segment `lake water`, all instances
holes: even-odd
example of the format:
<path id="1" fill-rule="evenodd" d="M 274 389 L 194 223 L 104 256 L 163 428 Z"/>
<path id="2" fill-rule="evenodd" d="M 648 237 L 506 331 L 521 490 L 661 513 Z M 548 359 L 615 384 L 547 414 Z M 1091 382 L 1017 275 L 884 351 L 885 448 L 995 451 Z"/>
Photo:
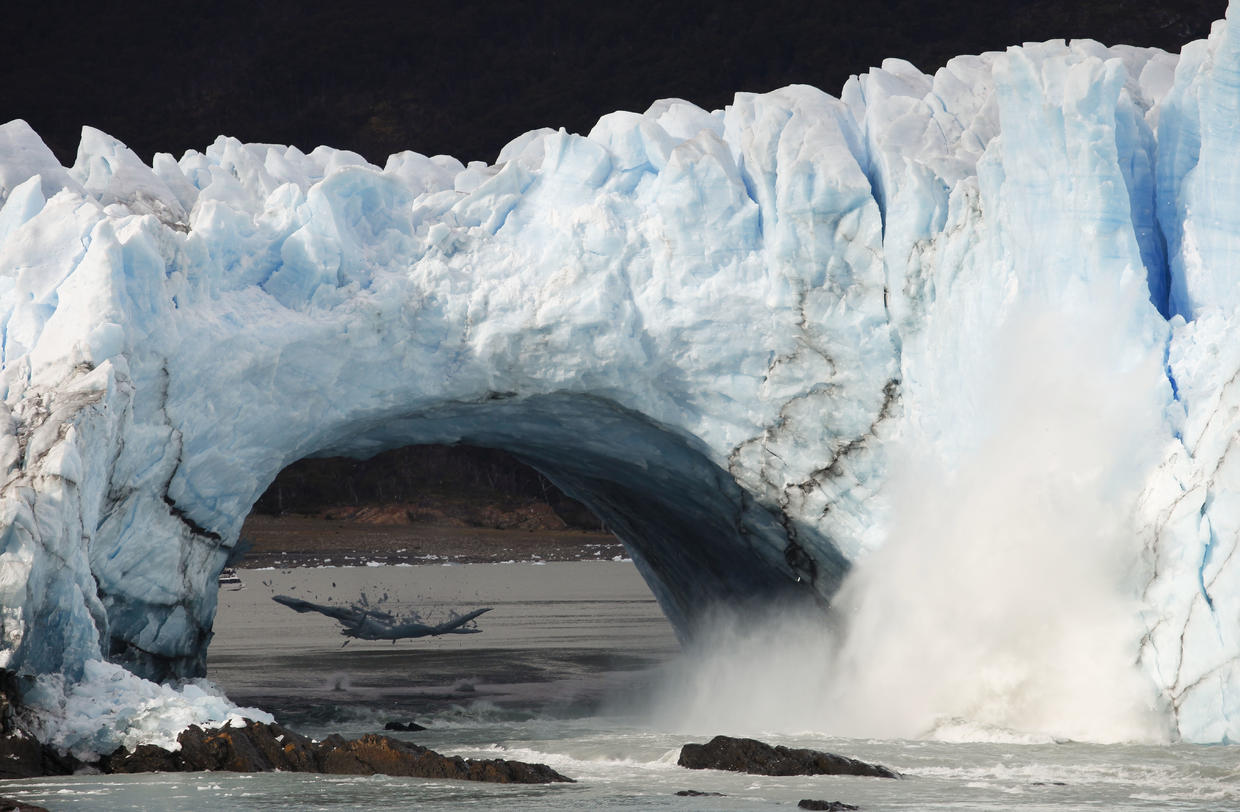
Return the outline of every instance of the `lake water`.
<path id="1" fill-rule="evenodd" d="M 670 730 L 644 710 L 680 655 L 675 638 L 634 568 L 625 562 L 338 568 L 244 571 L 245 590 L 223 592 L 209 663 L 210 676 L 238 702 L 265 708 L 290 727 L 317 738 L 336 731 L 350 737 L 382 729 L 386 721 L 419 721 L 429 731 L 392 734 L 449 754 L 545 762 L 578 782 L 570 785 L 516 786 L 376 777 L 220 773 L 87 776 L 8 782 L 0 793 L 54 809 L 151 810 L 391 809 L 622 810 L 665 809 L 737 810 L 794 809 L 801 798 L 846 801 L 867 810 L 1240 809 L 1240 748 L 1230 746 L 967 743 L 842 739 L 808 733 L 761 736 L 773 743 L 822 749 L 888 765 L 907 776 L 899 781 L 842 777 L 767 777 L 682 769 L 674 765 L 681 745 L 728 730 Z M 433 622 L 453 612 L 491 605 L 476 634 L 384 643 L 353 640 L 343 647 L 336 622 L 320 615 L 295 613 L 269 600 L 280 593 L 322 602 L 353 602 L 364 592 L 371 603 L 395 612 L 418 611 Z M 679 797 L 680 790 L 718 792 L 723 797 Z"/>

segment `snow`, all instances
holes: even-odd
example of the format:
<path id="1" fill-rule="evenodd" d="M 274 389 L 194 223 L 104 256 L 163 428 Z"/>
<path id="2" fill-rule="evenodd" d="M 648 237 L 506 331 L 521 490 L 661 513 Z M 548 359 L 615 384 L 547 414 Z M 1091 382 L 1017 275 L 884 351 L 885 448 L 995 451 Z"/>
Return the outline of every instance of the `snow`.
<path id="1" fill-rule="evenodd" d="M 915 671 L 940 655 L 901 663 L 919 617 L 955 623 L 941 640 L 972 640 L 980 662 L 1013 657 L 1021 666 L 982 725 L 1040 724 L 1013 699 L 1021 689 L 1090 703 L 1089 685 L 1123 682 L 1122 701 L 1165 718 L 1168 735 L 1203 741 L 1240 739 L 1240 570 L 1240 467 L 1233 446 L 1240 406 L 1240 341 L 1232 257 L 1240 248 L 1240 44 L 1222 21 L 1207 42 L 1189 43 L 1179 57 L 1150 49 L 1055 41 L 955 59 L 931 77 L 897 59 L 847 82 L 838 99 L 805 85 L 748 95 L 713 113 L 677 99 L 602 117 L 587 136 L 541 129 L 513 139 L 493 166 L 403 152 L 379 167 L 350 152 L 243 143 L 223 136 L 204 150 L 144 162 L 116 139 L 86 127 L 74 166 L 65 170 L 24 121 L 0 125 L 0 316 L 3 334 L 0 430 L 0 659 L 8 668 L 63 680 L 65 696 L 124 677 L 104 659 L 153 681 L 201 677 L 216 604 L 216 580 L 250 507 L 283 466 L 310 454 L 368 455 L 406 443 L 468 443 L 509 449 L 590 506 L 618 533 L 678 632 L 688 637 L 711 605 L 779 595 L 856 601 L 855 627 L 872 633 L 856 662 Z M 155 712 L 102 693 L 109 717 L 63 711 L 42 693 L 54 741 L 90 749 L 101 724 L 125 741 L 162 737 L 189 718 L 225 712 L 197 694 L 160 693 Z M 1033 655 L 1001 640 L 1033 615 L 1062 634 Z M 1090 676 L 1074 682 L 1039 683 L 1046 666 Z M 1009 619 L 995 628 L 970 626 L 978 615 Z"/>

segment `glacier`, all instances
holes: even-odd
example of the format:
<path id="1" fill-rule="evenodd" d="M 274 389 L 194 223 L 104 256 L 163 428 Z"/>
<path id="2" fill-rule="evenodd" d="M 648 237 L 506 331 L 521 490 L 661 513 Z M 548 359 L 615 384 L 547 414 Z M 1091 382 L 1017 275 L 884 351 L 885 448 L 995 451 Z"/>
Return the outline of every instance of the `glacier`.
<path id="1" fill-rule="evenodd" d="M 1042 646 L 1049 654 L 1016 682 L 1072 707 L 1060 673 L 1108 663 L 1139 678 L 1131 700 L 1162 719 L 1170 739 L 1240 741 L 1240 319 L 1240 35 L 1232 9 L 1208 37 L 1173 53 L 1057 40 L 955 59 L 931 76 L 895 58 L 847 83 L 837 98 L 805 85 L 749 95 L 713 113 L 676 99 L 602 117 L 586 136 L 539 129 L 510 141 L 493 165 L 402 152 L 379 167 L 350 152 L 216 140 L 208 149 L 144 162 L 115 138 L 85 127 L 75 164 L 64 168 L 24 121 L 0 125 L 0 303 L 3 342 L 0 519 L 0 665 L 29 677 L 29 702 L 49 740 L 86 753 L 140 740 L 156 715 L 182 725 L 230 716 L 225 703 L 202 687 L 220 571 L 230 559 L 247 511 L 284 466 L 310 455 L 366 456 L 410 443 L 462 443 L 507 449 L 594 510 L 621 538 L 675 628 L 688 639 L 712 606 L 851 602 L 857 619 L 850 647 L 895 633 L 855 657 L 858 667 L 908 669 L 894 625 L 925 639 L 953 626 L 991 647 L 943 658 L 978 672 Z M 119 701 L 103 723 L 96 706 L 122 683 L 158 702 Z M 982 684 L 943 714 L 967 715 L 995 685 Z"/>

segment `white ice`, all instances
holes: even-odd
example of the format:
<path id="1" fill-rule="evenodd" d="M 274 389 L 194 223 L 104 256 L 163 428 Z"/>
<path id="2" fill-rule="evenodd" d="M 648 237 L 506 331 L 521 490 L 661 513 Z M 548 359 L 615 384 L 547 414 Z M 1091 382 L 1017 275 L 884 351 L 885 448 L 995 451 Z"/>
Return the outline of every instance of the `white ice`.
<path id="1" fill-rule="evenodd" d="M 98 683 L 103 659 L 155 680 L 200 676 L 215 605 L 215 582 L 250 507 L 283 466 L 310 454 L 367 454 L 414 442 L 467 442 L 513 450 L 600 512 L 624 540 L 673 623 L 687 636 L 711 604 L 798 590 L 848 608 L 850 628 L 833 668 L 910 673 L 938 664 L 945 680 L 906 694 L 907 717 L 1059 731 L 1083 738 L 1178 736 L 1203 742 L 1240 739 L 1240 570 L 1233 556 L 1240 537 L 1240 346 L 1236 262 L 1240 234 L 1240 38 L 1226 21 L 1180 54 L 1061 40 L 955 59 L 931 76 L 897 59 L 848 82 L 838 99 L 806 86 L 744 95 L 714 113 L 677 99 L 603 117 L 586 136 L 540 129 L 514 139 L 491 166 L 401 152 L 380 168 L 349 152 L 241 143 L 231 138 L 148 166 L 117 140 L 86 127 L 74 166 L 65 170 L 24 121 L 0 126 L 0 323 L 3 339 L 0 520 L 0 664 L 30 674 L 63 676 L 66 686 Z M 91 741 L 105 717 L 48 712 L 56 742 Z M 115 699 L 109 741 L 135 741 L 143 713 Z M 1097 708 L 1102 685 L 1120 685 L 1096 717 L 1072 726 L 1070 709 Z"/>

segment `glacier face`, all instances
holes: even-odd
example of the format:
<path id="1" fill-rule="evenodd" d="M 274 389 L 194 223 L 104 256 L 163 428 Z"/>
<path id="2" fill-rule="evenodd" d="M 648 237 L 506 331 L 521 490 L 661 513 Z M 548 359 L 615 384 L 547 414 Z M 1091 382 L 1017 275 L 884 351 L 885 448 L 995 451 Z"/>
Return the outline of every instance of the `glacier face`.
<path id="1" fill-rule="evenodd" d="M 75 166 L 64 169 L 23 121 L 0 126 L 0 293 L 5 431 L 0 432 L 0 660 L 17 671 L 80 680 L 109 660 L 156 681 L 201 676 L 215 605 L 215 585 L 249 508 L 284 465 L 312 454 L 367 455 L 403 444 L 463 442 L 511 450 L 593 509 L 621 536 L 672 622 L 686 634 L 710 605 L 787 595 L 832 601 L 850 569 L 914 570 L 908 580 L 871 587 L 896 625 L 958 617 L 938 609 L 964 596 L 1002 622 L 976 660 L 1017 655 L 1002 638 L 1015 621 L 1073 609 L 1055 634 L 1080 626 L 1097 635 L 1056 658 L 1107 654 L 1136 669 L 1174 734 L 1202 742 L 1240 739 L 1240 576 L 1233 558 L 1240 532 L 1238 293 L 1232 258 L 1240 254 L 1240 34 L 1225 22 L 1179 54 L 1058 41 L 954 60 L 931 77 L 896 59 L 846 84 L 838 100 L 808 86 L 745 95 L 715 113 L 675 100 L 603 117 L 587 136 L 536 130 L 509 143 L 493 166 L 402 152 L 379 169 L 352 153 L 217 141 L 204 151 L 144 163 L 116 139 L 86 128 Z M 858 627 L 883 638 L 871 612 L 861 595 Z M 876 646 L 859 663 L 901 668 Z M 970 590 L 1000 576 L 1029 589 Z M 956 508 L 946 519 L 917 500 Z M 1080 601 L 1055 599 L 1064 583 Z"/>

